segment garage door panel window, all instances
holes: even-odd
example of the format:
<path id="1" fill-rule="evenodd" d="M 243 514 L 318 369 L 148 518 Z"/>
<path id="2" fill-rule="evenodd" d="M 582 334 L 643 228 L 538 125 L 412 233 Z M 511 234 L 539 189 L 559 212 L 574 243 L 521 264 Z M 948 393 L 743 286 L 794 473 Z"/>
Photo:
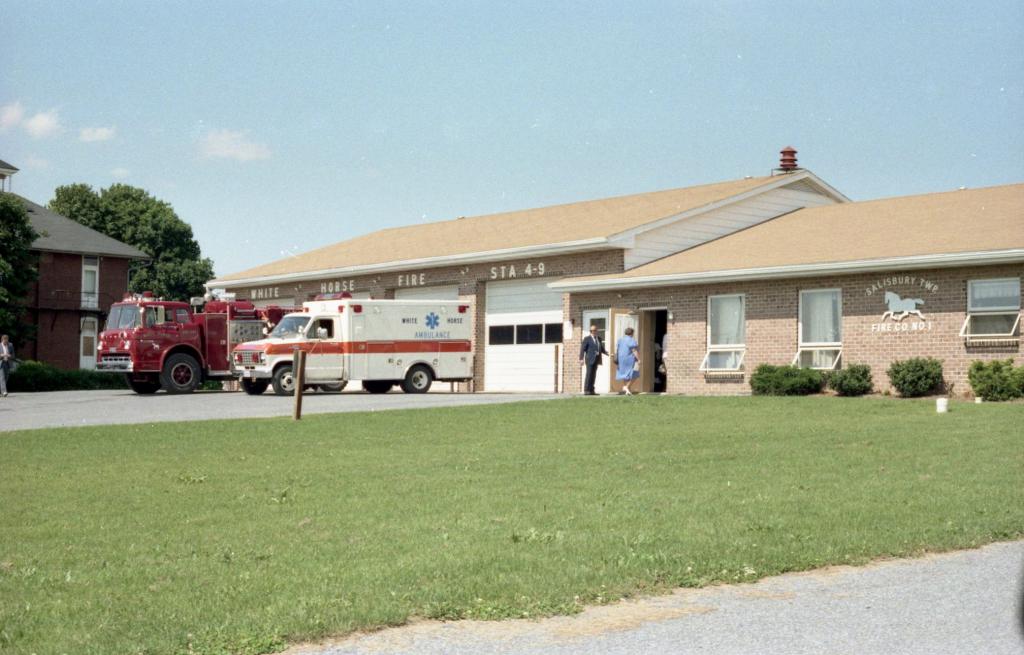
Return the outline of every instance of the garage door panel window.
<path id="1" fill-rule="evenodd" d="M 967 314 L 959 336 L 969 339 L 1019 339 L 1021 298 L 1020 293 L 1020 278 L 1005 278 L 1003 279 L 977 280 L 968 281 L 968 303 Z"/>
<path id="2" fill-rule="evenodd" d="M 745 296 L 741 294 L 733 295 L 708 296 L 708 348 L 700 367 L 701 371 L 738 371 L 742 369 L 745 352 Z"/>
<path id="3" fill-rule="evenodd" d="M 837 369 L 841 363 L 842 349 L 842 298 L 840 289 L 801 290 L 799 298 L 798 349 L 792 364 L 803 368 L 824 369 Z"/>
<path id="4" fill-rule="evenodd" d="M 516 342 L 518 345 L 533 344 L 539 344 L 543 343 L 543 324 L 529 324 L 525 325 L 516 325 Z"/>
<path id="5" fill-rule="evenodd" d="M 503 326 L 489 326 L 489 345 L 513 345 L 515 342 L 515 327 L 510 325 Z"/>
<path id="6" fill-rule="evenodd" d="M 563 340 L 563 323 L 550 323 L 544 325 L 544 342 L 548 344 L 557 343 L 561 343 Z"/>
<path id="7" fill-rule="evenodd" d="M 501 325 L 493 325 L 488 327 L 488 345 L 494 346 L 503 345 L 525 345 L 558 344 L 563 342 L 563 325 L 559 323 L 531 324 Z"/>

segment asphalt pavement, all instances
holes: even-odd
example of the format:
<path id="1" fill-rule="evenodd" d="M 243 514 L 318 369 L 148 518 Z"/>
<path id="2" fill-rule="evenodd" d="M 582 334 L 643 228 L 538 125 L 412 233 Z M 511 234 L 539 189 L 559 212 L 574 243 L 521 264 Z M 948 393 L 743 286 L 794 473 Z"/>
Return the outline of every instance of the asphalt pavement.
<path id="1" fill-rule="evenodd" d="M 892 560 L 861 567 L 838 567 L 768 578 L 756 583 L 677 591 L 670 595 L 588 609 L 578 616 L 538 620 L 433 622 L 426 621 L 369 634 L 357 635 L 331 643 L 293 647 L 286 655 L 483 655 L 564 655 L 580 653 L 599 655 L 634 655 L 639 653 L 721 655 L 1019 655 L 1024 652 L 1021 630 L 1024 541 L 993 544 L 980 549 L 905 560 Z"/>
<path id="2" fill-rule="evenodd" d="M 147 396 L 140 396 L 129 390 L 14 393 L 0 400 L 0 431 L 55 427 L 161 422 L 192 420 L 291 416 L 294 402 L 293 397 L 277 396 L 270 391 L 258 396 L 250 396 L 242 392 L 201 392 L 185 395 L 169 395 L 162 392 Z M 306 393 L 303 398 L 303 414 L 424 408 L 503 403 L 567 397 L 555 394 L 511 394 L 431 392 L 426 394 L 406 394 L 396 390 L 386 394 L 370 394 L 360 391 L 346 391 L 342 393 Z"/>

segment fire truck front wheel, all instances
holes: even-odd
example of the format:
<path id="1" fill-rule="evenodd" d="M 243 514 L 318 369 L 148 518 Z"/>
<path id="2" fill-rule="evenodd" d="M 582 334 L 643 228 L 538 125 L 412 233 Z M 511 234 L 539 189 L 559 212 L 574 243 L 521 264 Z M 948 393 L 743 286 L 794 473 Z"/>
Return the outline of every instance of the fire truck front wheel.
<path id="1" fill-rule="evenodd" d="M 125 375 L 129 386 L 135 393 L 142 395 L 148 395 L 156 393 L 161 387 L 159 380 L 151 380 L 147 379 L 143 380 L 139 380 L 133 379 L 132 374 Z"/>
<path id="2" fill-rule="evenodd" d="M 251 395 L 259 395 L 265 392 L 270 383 L 270 380 L 264 379 L 242 379 L 241 385 L 246 394 Z"/>
<path id="3" fill-rule="evenodd" d="M 295 379 L 293 374 L 291 365 L 282 365 L 275 370 L 272 379 L 272 385 L 276 395 L 285 396 L 290 396 L 294 394 L 295 390 Z"/>
<path id="4" fill-rule="evenodd" d="M 426 393 L 430 389 L 433 379 L 432 371 L 426 366 L 422 365 L 417 365 L 410 369 L 402 383 L 402 390 L 406 393 Z"/>
<path id="5" fill-rule="evenodd" d="M 192 356 L 182 353 L 177 353 L 167 358 L 160 376 L 161 385 L 169 394 L 180 394 L 193 392 L 200 382 L 201 376 L 199 364 Z"/>

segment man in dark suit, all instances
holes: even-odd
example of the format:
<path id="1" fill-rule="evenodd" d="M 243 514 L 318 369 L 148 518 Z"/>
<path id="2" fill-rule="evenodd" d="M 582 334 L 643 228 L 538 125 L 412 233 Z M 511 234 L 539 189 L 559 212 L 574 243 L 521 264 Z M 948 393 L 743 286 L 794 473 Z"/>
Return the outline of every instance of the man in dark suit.
<path id="1" fill-rule="evenodd" d="M 598 329 L 596 325 L 591 325 L 589 335 L 584 338 L 581 344 L 580 357 L 580 361 L 586 365 L 586 372 L 584 388 L 585 395 L 596 395 L 594 386 L 598 367 L 602 364 L 602 355 L 609 355 L 608 354 L 598 335 Z"/>

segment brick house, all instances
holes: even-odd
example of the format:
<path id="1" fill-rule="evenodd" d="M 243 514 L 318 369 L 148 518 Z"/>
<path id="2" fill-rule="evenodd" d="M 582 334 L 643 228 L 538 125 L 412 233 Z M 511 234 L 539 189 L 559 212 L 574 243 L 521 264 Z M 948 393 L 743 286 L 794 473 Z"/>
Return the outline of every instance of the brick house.
<path id="1" fill-rule="evenodd" d="M 132 260 L 149 259 L 142 251 L 91 229 L 14 193 L 24 204 L 30 223 L 39 235 L 30 249 L 37 254 L 39 275 L 25 300 L 27 318 L 36 328 L 35 341 L 16 345 L 19 358 L 45 362 L 66 369 L 95 368 L 96 339 L 111 303 L 122 298 L 128 288 L 129 264 Z"/>
<path id="2" fill-rule="evenodd" d="M 920 355 L 942 358 L 956 391 L 966 391 L 966 369 L 972 359 L 1012 356 L 1019 352 L 1019 288 L 1024 256 L 1024 185 L 854 203 L 809 171 L 795 167 L 795 151 L 785 150 L 781 167 L 771 176 L 384 230 L 212 280 L 207 284 L 262 303 L 298 304 L 324 292 L 347 291 L 358 297 L 463 299 L 471 304 L 474 320 L 475 391 L 582 391 L 578 349 L 586 327 L 594 323 L 610 343 L 628 326 L 636 328 L 643 351 L 641 390 L 692 394 L 749 393 L 749 372 L 762 362 L 832 368 L 848 363 L 869 363 L 882 389 L 889 361 Z M 655 345 L 666 345 L 666 376 L 653 366 Z M 599 392 L 615 389 L 609 364 L 598 379 Z M 898 319 L 886 316 L 888 292 Z"/>
<path id="3" fill-rule="evenodd" d="M 208 281 L 209 289 L 222 289 L 261 304 L 291 305 L 313 299 L 318 293 L 348 291 L 356 297 L 462 299 L 470 304 L 474 322 L 474 353 L 475 391 L 576 391 L 566 386 L 567 368 L 575 367 L 576 330 L 565 320 L 563 292 L 549 287 L 549 283 L 567 277 L 622 272 L 693 245 L 804 207 L 846 202 L 846 197 L 807 170 L 785 175 L 748 178 L 713 184 L 383 230 Z"/>
<path id="4" fill-rule="evenodd" d="M 876 389 L 889 388 L 885 371 L 893 361 L 918 356 L 942 359 L 945 379 L 957 394 L 968 392 L 967 369 L 972 361 L 1016 357 L 1020 354 L 1020 283 L 1024 268 L 1024 184 L 806 208 L 619 274 L 563 279 L 550 286 L 567 292 L 566 315 L 579 321 L 590 311 L 608 312 L 617 335 L 628 325 L 638 329 L 643 359 L 653 361 L 654 343 L 666 333 L 667 392 L 694 394 L 728 394 L 749 392 L 749 373 L 761 363 L 792 364 L 831 371 L 853 362 L 871 365 Z M 652 369 L 641 370 L 641 389 L 652 389 Z M 571 388 L 578 384 L 578 370 L 571 370 L 565 383 Z"/>

